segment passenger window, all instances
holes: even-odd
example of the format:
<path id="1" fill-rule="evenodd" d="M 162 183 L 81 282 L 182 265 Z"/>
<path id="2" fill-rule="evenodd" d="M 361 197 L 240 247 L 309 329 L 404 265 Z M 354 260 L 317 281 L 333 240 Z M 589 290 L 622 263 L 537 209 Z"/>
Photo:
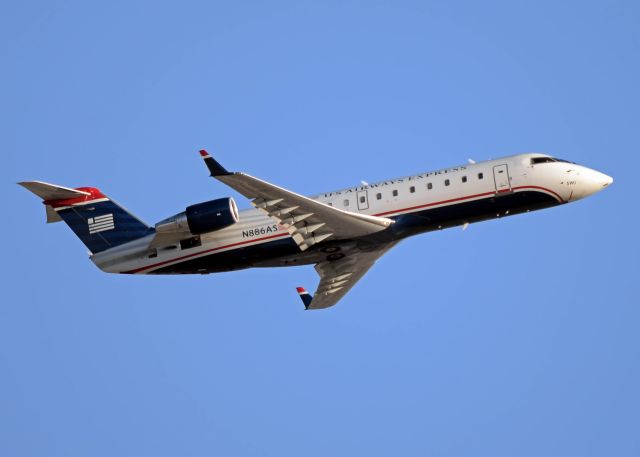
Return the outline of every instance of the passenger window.
<path id="1" fill-rule="evenodd" d="M 430 190 L 433 188 L 433 184 L 430 182 L 428 183 L 427 184 L 427 189 Z"/>
<path id="2" fill-rule="evenodd" d="M 360 203 L 365 203 L 366 199 L 364 196 L 361 196 L 360 199 Z"/>
<path id="3" fill-rule="evenodd" d="M 398 192 L 397 190 L 393 190 L 392 194 L 394 197 L 398 196 Z"/>
<path id="4" fill-rule="evenodd" d="M 449 186 L 450 184 L 450 180 L 448 179 L 447 178 L 444 182 L 445 186 Z"/>
<path id="5" fill-rule="evenodd" d="M 462 182 L 465 183 L 467 182 L 467 178 L 466 176 L 462 176 Z"/>
<path id="6" fill-rule="evenodd" d="M 382 196 L 382 194 L 381 193 L 377 193 L 376 195 L 376 199 L 379 200 L 381 200 Z"/>
<path id="7" fill-rule="evenodd" d="M 412 186 L 410 188 L 410 193 L 414 193 L 415 192 L 415 188 L 416 187 Z"/>
<path id="8" fill-rule="evenodd" d="M 349 201 L 350 200 L 346 199 L 344 201 L 344 206 L 349 206 Z"/>
<path id="9" fill-rule="evenodd" d="M 478 174 L 478 179 L 481 180 L 483 179 L 483 173 L 481 172 L 479 173 Z"/>

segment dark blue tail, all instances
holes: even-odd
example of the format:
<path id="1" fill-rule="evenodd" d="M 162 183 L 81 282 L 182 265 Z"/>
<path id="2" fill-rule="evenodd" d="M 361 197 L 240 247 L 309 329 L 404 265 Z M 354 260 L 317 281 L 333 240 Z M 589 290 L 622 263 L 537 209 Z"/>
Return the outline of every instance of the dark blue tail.
<path id="1" fill-rule="evenodd" d="M 92 202 L 78 206 L 71 206 L 57 210 L 57 214 L 62 218 L 93 254 L 97 253 L 128 242 L 142 237 L 150 233 L 154 230 L 112 200 L 106 198 L 106 201 Z"/>
<path id="2" fill-rule="evenodd" d="M 84 187 L 74 189 L 38 181 L 26 181 L 18 183 L 42 199 L 47 211 L 47 222 L 54 222 L 65 221 L 92 253 L 97 253 L 145 236 L 155 231 L 150 227 L 103 194 L 98 188 Z"/>

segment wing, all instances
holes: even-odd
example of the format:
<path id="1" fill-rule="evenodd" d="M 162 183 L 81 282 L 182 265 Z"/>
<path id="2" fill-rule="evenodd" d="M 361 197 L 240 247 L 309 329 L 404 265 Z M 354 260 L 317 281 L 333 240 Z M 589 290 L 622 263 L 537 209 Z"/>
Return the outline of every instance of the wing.
<path id="1" fill-rule="evenodd" d="M 330 238 L 335 239 L 353 238 L 374 233 L 383 230 L 393 223 L 392 219 L 361 214 L 342 210 L 282 188 L 244 173 L 236 172 L 229 172 L 210 156 L 205 150 L 200 152 L 212 176 L 251 200 L 254 206 L 262 210 L 275 219 L 288 230 L 301 250 L 305 250 L 314 244 Z"/>
<path id="2" fill-rule="evenodd" d="M 330 307 L 334 305 L 357 283 L 382 255 L 398 242 L 391 242 L 366 251 L 361 250 L 353 252 L 338 260 L 320 262 L 314 267 L 320 276 L 320 282 L 313 297 L 303 287 L 298 287 L 297 290 L 304 304 L 306 309 L 320 309 Z"/>

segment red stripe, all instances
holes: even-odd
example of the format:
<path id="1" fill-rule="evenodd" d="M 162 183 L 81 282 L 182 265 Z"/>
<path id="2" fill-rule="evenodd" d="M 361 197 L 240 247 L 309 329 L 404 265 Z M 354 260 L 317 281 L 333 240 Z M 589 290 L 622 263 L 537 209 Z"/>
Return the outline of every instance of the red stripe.
<path id="1" fill-rule="evenodd" d="M 383 216 L 391 214 L 403 212 L 445 204 L 487 196 L 496 194 L 497 193 L 494 191 L 456 198 L 410 207 L 374 214 L 374 216 Z M 519 186 L 517 187 L 513 187 L 512 190 L 526 189 L 527 188 L 543 190 L 552 194 L 562 203 L 564 203 L 564 201 L 558 194 L 551 190 L 540 186 Z"/>
<path id="2" fill-rule="evenodd" d="M 442 204 L 465 200 L 484 196 L 493 195 L 496 193 L 494 192 L 487 192 L 485 193 L 477 194 L 469 196 L 440 201 L 426 204 L 394 210 L 376 214 L 373 216 L 382 216 L 395 213 L 414 210 L 416 209 L 425 208 Z"/>
<path id="3" fill-rule="evenodd" d="M 74 189 L 81 191 L 89 193 L 89 195 L 85 195 L 78 197 L 66 199 L 49 200 L 45 200 L 43 203 L 52 207 L 55 208 L 66 206 L 70 206 L 76 204 L 82 203 L 86 203 L 96 199 L 107 198 L 99 189 L 90 187 L 81 187 Z"/>
<path id="4" fill-rule="evenodd" d="M 163 265 L 208 253 L 221 250 L 227 248 L 234 247 L 251 243 L 280 237 L 285 236 L 289 236 L 289 233 L 282 233 L 245 241 L 233 243 L 228 245 L 222 246 L 199 252 L 176 258 L 132 270 L 126 271 L 121 273 L 136 273 Z"/>

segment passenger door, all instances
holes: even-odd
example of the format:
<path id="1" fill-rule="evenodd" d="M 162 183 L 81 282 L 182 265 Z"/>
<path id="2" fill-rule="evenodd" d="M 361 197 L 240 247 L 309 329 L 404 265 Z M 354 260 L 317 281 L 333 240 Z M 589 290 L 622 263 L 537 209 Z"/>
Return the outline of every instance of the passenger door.
<path id="1" fill-rule="evenodd" d="M 369 208 L 368 201 L 368 194 L 367 190 L 357 191 L 357 201 L 358 209 L 361 210 L 365 210 Z"/>
<path id="2" fill-rule="evenodd" d="M 508 164 L 501 164 L 493 167 L 493 171 L 496 193 L 508 192 L 511 191 L 511 186 L 508 168 Z"/>

